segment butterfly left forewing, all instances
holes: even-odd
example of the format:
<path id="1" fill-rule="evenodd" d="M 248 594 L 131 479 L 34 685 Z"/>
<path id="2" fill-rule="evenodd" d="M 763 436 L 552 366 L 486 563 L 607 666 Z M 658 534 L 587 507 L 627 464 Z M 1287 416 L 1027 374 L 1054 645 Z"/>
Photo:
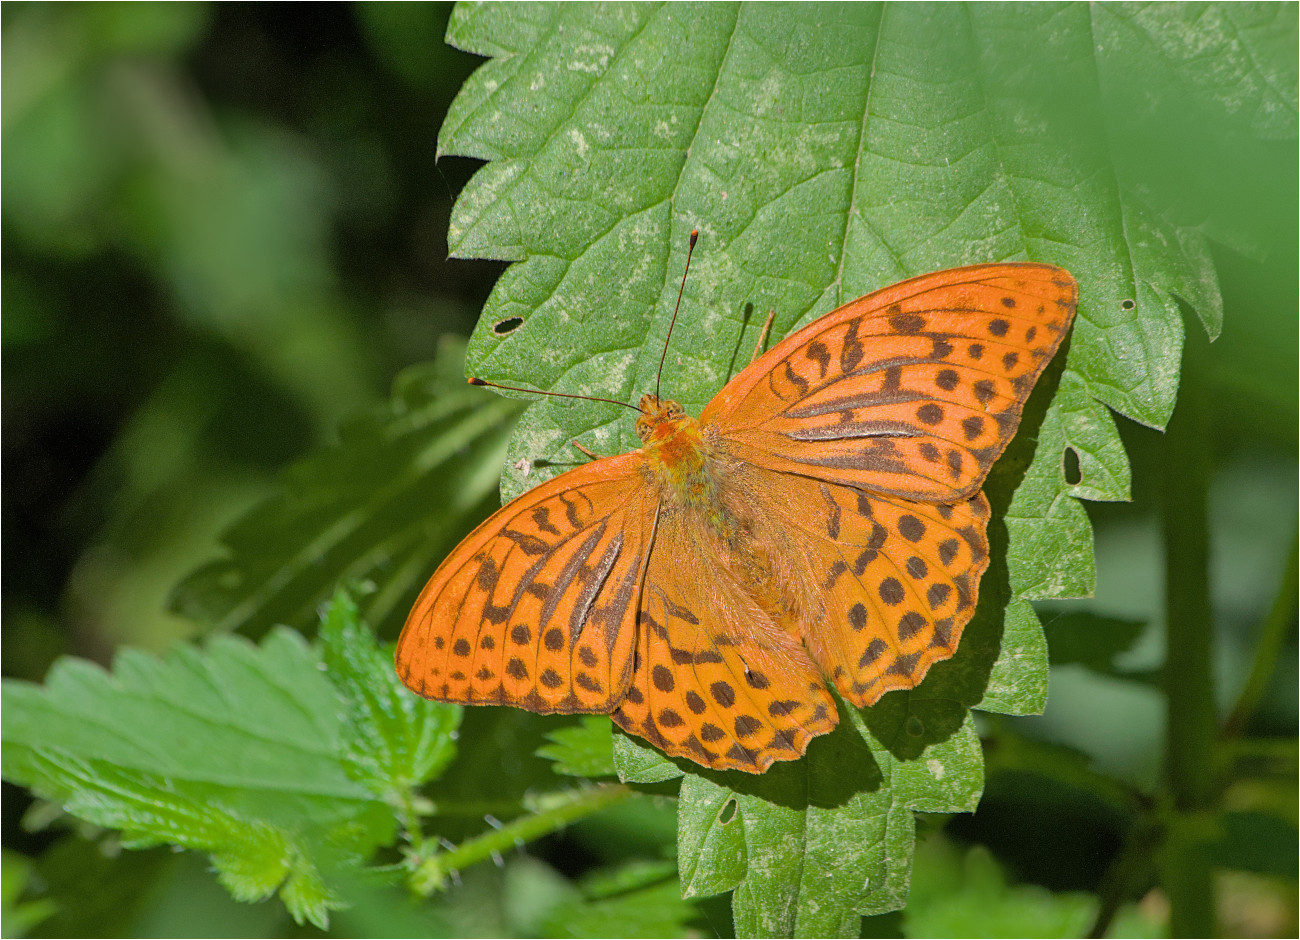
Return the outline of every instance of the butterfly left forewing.
<path id="1" fill-rule="evenodd" d="M 1010 263 L 954 269 L 905 281 L 847 304 L 781 342 L 734 378 L 706 408 L 700 423 L 718 426 L 730 454 L 743 461 L 780 472 L 810 475 L 834 483 L 921 500 L 955 502 L 973 495 L 1016 431 L 1024 401 L 1069 328 L 1077 300 L 1077 285 L 1067 272 L 1048 264 Z"/>
<path id="2" fill-rule="evenodd" d="M 397 644 L 397 672 L 407 686 L 424 697 L 467 704 L 507 703 L 539 712 L 609 712 L 622 697 L 630 680 L 641 584 L 652 531 L 654 508 L 642 474 L 643 455 L 634 453 L 597 461 L 570 471 L 531 490 L 501 509 L 469 535 L 439 567 L 415 603 Z"/>

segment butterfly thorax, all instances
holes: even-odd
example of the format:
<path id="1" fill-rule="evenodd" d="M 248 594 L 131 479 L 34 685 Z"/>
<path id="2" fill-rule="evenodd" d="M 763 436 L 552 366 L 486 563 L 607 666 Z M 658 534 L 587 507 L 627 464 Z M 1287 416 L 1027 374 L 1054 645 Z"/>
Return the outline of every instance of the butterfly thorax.
<path id="1" fill-rule="evenodd" d="M 642 441 L 649 471 L 657 481 L 667 509 L 681 508 L 700 512 L 721 535 L 729 535 L 732 527 L 727 513 L 723 511 L 716 474 L 717 464 L 713 443 L 695 418 L 687 414 L 679 403 L 645 394 L 639 402 L 643 415 L 637 420 L 637 433 Z"/>

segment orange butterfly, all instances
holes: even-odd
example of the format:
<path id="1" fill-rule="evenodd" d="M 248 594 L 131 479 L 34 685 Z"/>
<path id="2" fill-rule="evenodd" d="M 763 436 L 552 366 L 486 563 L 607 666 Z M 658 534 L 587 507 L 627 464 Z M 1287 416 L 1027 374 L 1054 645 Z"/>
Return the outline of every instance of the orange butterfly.
<path id="1" fill-rule="evenodd" d="M 844 305 L 782 341 L 729 381 L 696 420 L 675 402 L 645 394 L 636 426 L 642 449 L 575 468 L 523 494 L 483 523 L 441 564 L 418 598 L 398 641 L 395 666 L 404 684 L 425 697 L 466 704 L 510 704 L 540 713 L 602 713 L 664 751 L 714 768 L 764 772 L 774 761 L 799 759 L 812 738 L 832 730 L 839 718 L 827 681 L 853 706 L 870 706 L 887 691 L 916 687 L 933 663 L 951 657 L 975 608 L 979 580 L 988 565 L 988 505 L 980 486 L 1018 427 L 1023 403 L 1070 326 L 1078 287 L 1066 270 L 1040 263 L 1006 263 L 959 268 L 907 280 Z"/>

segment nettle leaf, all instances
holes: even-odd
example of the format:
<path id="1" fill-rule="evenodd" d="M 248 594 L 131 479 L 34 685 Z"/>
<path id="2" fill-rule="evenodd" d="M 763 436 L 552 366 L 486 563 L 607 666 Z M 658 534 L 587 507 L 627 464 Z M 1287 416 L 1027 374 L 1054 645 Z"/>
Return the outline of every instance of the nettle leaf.
<path id="1" fill-rule="evenodd" d="M 339 589 L 330 604 L 320 630 L 327 675 L 345 701 L 346 715 L 343 734 L 345 767 L 352 778 L 364 784 L 372 792 L 384 794 L 395 803 L 416 787 L 438 777 L 456 755 L 456 734 L 463 712 L 459 706 L 422 699 L 403 687 L 393 667 L 393 650 L 378 646 L 370 629 L 361 623 L 357 605 L 349 593 Z"/>
<path id="2" fill-rule="evenodd" d="M 257 900 L 277 891 L 295 919 L 324 927 L 340 901 L 329 884 L 331 871 L 363 862 L 377 846 L 390 843 L 395 832 L 394 812 L 384 801 L 393 787 L 376 772 L 359 780 L 352 732 L 345 722 L 345 703 L 323 670 L 319 655 L 296 633 L 277 628 L 258 647 L 243 638 L 216 637 L 201 650 L 185 646 L 161 659 L 128 649 L 117 656 L 111 674 L 83 660 L 64 659 L 55 664 L 44 686 L 4 680 L 3 775 L 80 818 L 121 832 L 128 848 L 167 844 L 208 853 L 223 885 L 239 900 Z M 387 739 L 415 739 L 415 734 L 394 734 L 390 726 Z"/>
<path id="3" fill-rule="evenodd" d="M 577 725 L 567 726 L 547 733 L 546 737 L 550 743 L 538 749 L 537 754 L 555 762 L 553 769 L 558 773 L 570 776 L 598 777 L 603 776 L 613 776 L 616 772 L 613 759 L 613 735 L 611 721 L 605 716 L 583 715 Z"/>
<path id="4" fill-rule="evenodd" d="M 492 508 L 509 431 L 517 405 L 466 386 L 461 342 L 448 340 L 434 363 L 409 369 L 397 379 L 390 402 L 341 426 L 339 444 L 304 460 L 285 473 L 283 491 L 253 509 L 222 536 L 230 556 L 199 568 L 177 587 L 171 603 L 178 612 L 220 630 L 259 636 L 278 622 L 308 629 L 316 623 L 316 610 L 343 580 L 370 581 L 382 588 L 360 599 L 364 616 L 379 631 L 400 626 L 418 590 L 454 542 Z"/>
<path id="5" fill-rule="evenodd" d="M 906 898 L 916 811 L 974 810 L 982 784 L 981 750 L 968 711 L 951 701 L 930 698 L 919 690 L 891 697 L 863 714 L 856 710 L 831 733 L 815 740 L 803 761 L 775 765 L 761 777 L 737 773 L 687 773 L 682 782 L 679 813 L 679 861 L 684 894 L 689 897 L 735 888 L 733 911 L 737 936 L 858 936 L 859 915 L 882 913 L 902 906 Z"/>
<path id="6" fill-rule="evenodd" d="M 702 233 L 663 373 L 662 390 L 695 414 L 746 361 L 769 309 L 775 338 L 873 289 L 909 276 L 969 263 L 1028 258 L 1061 264 L 1078 278 L 1082 295 L 1072 336 L 1027 406 L 1019 435 L 990 478 L 992 567 L 981 585 L 979 609 L 956 655 L 910 693 L 893 693 L 863 715 L 844 708 L 839 731 L 813 742 L 806 760 L 753 778 L 705 773 L 615 734 L 615 764 L 625 781 L 681 780 L 681 883 L 694 895 L 734 889 L 736 931 L 856 933 L 856 916 L 903 904 L 915 813 L 973 808 L 981 787 L 979 751 L 967 708 L 1022 714 L 1040 710 L 1046 695 L 1047 648 L 1029 599 L 1088 593 L 1094 580 L 1091 531 L 1078 499 L 1127 499 L 1129 470 L 1109 409 L 1158 428 L 1173 410 L 1184 334 L 1180 303 L 1190 304 L 1213 337 L 1223 314 L 1205 235 L 1240 223 L 1214 224 L 1214 206 L 1199 213 L 1152 181 L 1152 158 L 1117 160 L 1126 128 L 1143 128 L 1166 91 L 1193 111 L 1160 110 L 1161 123 L 1191 134 L 1205 109 L 1253 137 L 1295 133 L 1291 43 L 1274 43 L 1237 13 L 1200 17 L 1161 7 L 961 4 L 529 6 L 457 6 L 448 29 L 449 43 L 490 58 L 465 85 L 442 127 L 438 150 L 487 160 L 456 203 L 449 236 L 454 255 L 509 260 L 466 351 L 473 374 L 510 384 L 629 400 L 653 389 L 691 228 Z M 638 446 L 631 419 L 613 405 L 552 399 L 533 402 L 512 439 L 503 495 L 510 496 L 583 460 L 570 441 L 608 455 Z M 1169 54 L 1167 71 L 1138 66 L 1131 57 L 1151 47 Z M 1202 149 L 1183 146 L 1179 158 L 1193 162 Z M 1209 50 L 1213 68 L 1198 70 L 1200 51 Z"/>

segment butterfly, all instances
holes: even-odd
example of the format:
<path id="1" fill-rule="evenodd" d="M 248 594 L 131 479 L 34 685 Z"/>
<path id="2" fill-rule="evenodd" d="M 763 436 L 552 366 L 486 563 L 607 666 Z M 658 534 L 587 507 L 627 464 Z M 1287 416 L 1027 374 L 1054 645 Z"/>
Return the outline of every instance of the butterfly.
<path id="1" fill-rule="evenodd" d="M 952 657 L 975 608 L 980 578 L 989 563 L 984 479 L 1015 433 L 1026 398 L 1068 331 L 1077 305 L 1077 284 L 1065 269 L 1038 263 L 1001 263 L 959 268 L 917 277 L 851 301 L 786 338 L 733 377 L 695 419 L 656 392 L 640 398 L 636 428 L 642 448 L 582 465 L 526 491 L 480 525 L 440 565 L 414 604 L 396 647 L 396 668 L 404 684 L 423 697 L 466 704 L 508 704 L 541 713 L 600 713 L 667 753 L 713 768 L 763 773 L 774 761 L 797 759 L 839 720 L 831 686 L 852 706 L 869 707 L 888 691 L 914 688 L 934 663 Z"/>

